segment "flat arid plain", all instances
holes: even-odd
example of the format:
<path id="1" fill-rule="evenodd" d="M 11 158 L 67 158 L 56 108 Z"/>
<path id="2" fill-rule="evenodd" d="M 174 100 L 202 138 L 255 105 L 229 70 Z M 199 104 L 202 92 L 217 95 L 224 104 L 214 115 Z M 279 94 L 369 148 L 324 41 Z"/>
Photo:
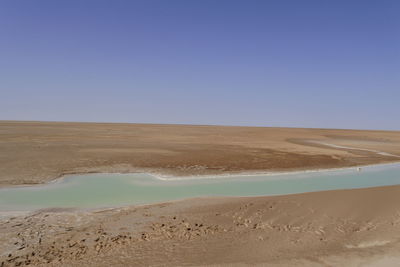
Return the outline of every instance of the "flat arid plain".
<path id="1" fill-rule="evenodd" d="M 103 210 L 63 209 L 59 208 L 40 210 L 29 213 L 8 215 L 0 218 L 0 266 L 34 265 L 97 266 L 227 265 L 266 264 L 271 266 L 395 266 L 400 260 L 400 185 L 360 189 L 328 191 L 278 196 L 252 197 L 217 197 L 187 199 L 165 203 L 137 206 L 127 206 Z M 400 162 L 400 132 L 386 131 L 214 126 L 87 123 L 30 122 L 2 121 L 0 125 L 0 187 L 4 188 L 48 183 L 67 174 L 144 172 L 166 177 L 171 176 L 210 175 L 301 171 L 340 168 L 355 168 L 366 165 Z"/>

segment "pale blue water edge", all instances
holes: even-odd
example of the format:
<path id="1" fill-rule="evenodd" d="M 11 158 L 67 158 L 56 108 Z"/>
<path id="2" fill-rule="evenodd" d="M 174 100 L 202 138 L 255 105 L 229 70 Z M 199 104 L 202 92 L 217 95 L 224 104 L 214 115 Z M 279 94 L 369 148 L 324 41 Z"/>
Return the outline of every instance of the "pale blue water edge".
<path id="1" fill-rule="evenodd" d="M 338 189 L 360 188 L 400 184 L 400 164 L 389 164 L 365 167 L 359 172 L 354 168 L 342 170 L 312 172 L 272 175 L 240 175 L 225 177 L 192 178 L 188 177 L 180 179 L 159 179 L 148 174 L 100 174 L 78 175 L 69 176 L 54 183 L 26 187 L 0 188 L 0 211 L 22 211 L 56 207 L 99 208 L 154 203 L 195 197 L 218 196 L 257 196 L 278 195 Z"/>

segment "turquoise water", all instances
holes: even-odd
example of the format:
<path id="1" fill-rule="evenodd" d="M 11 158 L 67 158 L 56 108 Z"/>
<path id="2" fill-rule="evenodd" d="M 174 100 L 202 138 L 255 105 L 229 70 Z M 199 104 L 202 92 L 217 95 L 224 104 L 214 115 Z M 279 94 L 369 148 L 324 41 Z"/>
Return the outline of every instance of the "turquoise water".
<path id="1" fill-rule="evenodd" d="M 226 177 L 219 177 L 197 178 L 183 177 L 178 179 L 168 178 L 162 180 L 148 174 L 97 174 L 68 176 L 53 183 L 41 185 L 25 187 L 4 188 L 0 189 L 0 211 L 21 211 L 55 207 L 70 207 L 89 208 L 112 207 L 125 205 L 144 204 L 195 197 L 218 196 L 256 196 L 290 194 L 325 190 L 359 188 L 368 187 L 400 184 L 400 164 L 365 167 L 359 173 L 356 168 L 342 170 L 272 175 L 241 175 Z"/>

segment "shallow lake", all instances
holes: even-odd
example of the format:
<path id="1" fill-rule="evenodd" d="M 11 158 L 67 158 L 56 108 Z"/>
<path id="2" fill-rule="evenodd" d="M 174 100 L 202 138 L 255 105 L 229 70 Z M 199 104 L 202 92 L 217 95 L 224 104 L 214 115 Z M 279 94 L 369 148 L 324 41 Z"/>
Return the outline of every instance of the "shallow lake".
<path id="1" fill-rule="evenodd" d="M 195 197 L 218 196 L 256 196 L 277 195 L 298 193 L 327 190 L 359 188 L 400 184 L 400 163 L 363 167 L 360 172 L 355 168 L 340 170 L 331 170 L 311 172 L 259 175 L 240 175 L 221 177 L 185 177 L 160 179 L 154 176 L 147 174 L 102 174 L 72 175 L 48 184 L 20 187 L 0 188 L 0 211 L 24 211 L 55 207 L 95 208 L 154 203 Z"/>

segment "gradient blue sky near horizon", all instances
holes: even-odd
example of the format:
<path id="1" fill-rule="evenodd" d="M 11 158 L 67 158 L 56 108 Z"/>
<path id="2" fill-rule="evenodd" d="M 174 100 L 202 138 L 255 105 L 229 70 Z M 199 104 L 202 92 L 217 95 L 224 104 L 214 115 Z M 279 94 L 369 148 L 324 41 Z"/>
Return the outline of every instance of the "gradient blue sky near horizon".
<path id="1" fill-rule="evenodd" d="M 177 0 L 110 1 L 98 0 L 48 0 L 28 1 L 2 0 L 0 4 L 0 120 L 38 120 L 205 124 L 271 126 L 400 130 L 400 1 L 358 1 L 354 0 L 340 1 L 314 0 L 293 1 Z"/>

